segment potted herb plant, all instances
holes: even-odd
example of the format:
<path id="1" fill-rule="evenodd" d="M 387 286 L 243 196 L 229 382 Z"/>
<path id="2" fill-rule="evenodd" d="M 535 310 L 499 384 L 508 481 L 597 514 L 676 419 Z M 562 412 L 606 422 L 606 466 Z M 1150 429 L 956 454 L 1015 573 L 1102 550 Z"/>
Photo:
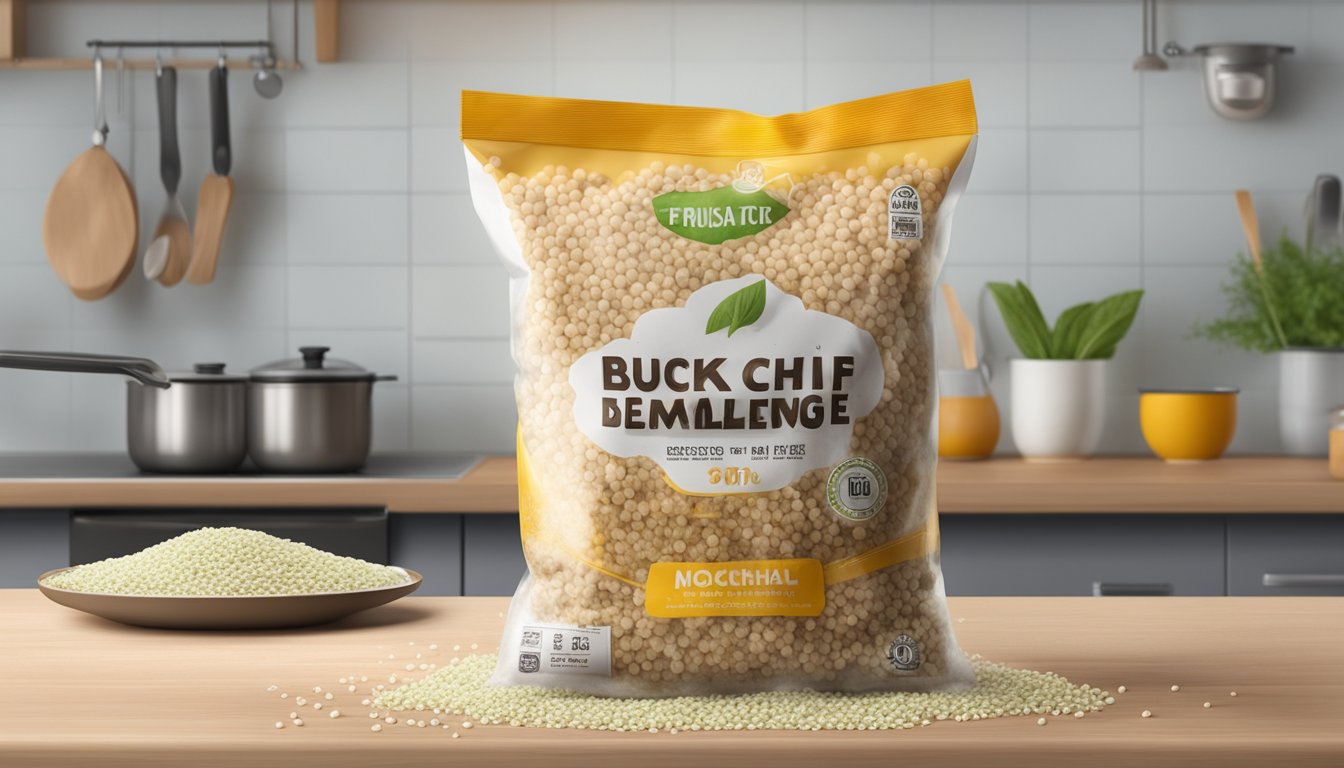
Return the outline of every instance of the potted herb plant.
<path id="1" fill-rule="evenodd" d="M 1230 280 L 1222 286 L 1229 303 L 1228 315 L 1212 323 L 1196 326 L 1196 335 L 1252 351 L 1278 354 L 1280 372 L 1279 417 L 1281 443 L 1287 452 L 1298 455 L 1325 455 L 1328 442 L 1328 412 L 1344 401 L 1344 248 L 1303 247 L 1284 234 L 1276 244 L 1261 251 L 1258 265 L 1254 258 L 1239 254 L 1232 266 Z"/>
<path id="2" fill-rule="evenodd" d="M 1029 288 L 1020 281 L 1013 284 L 992 282 L 987 285 L 1004 320 L 1008 332 L 1023 355 L 1010 361 L 1012 434 L 1018 450 L 1025 458 L 1038 460 L 1084 458 L 1095 453 L 1101 438 L 1105 417 L 1105 365 L 1133 323 L 1144 291 L 1128 291 L 1094 302 L 1080 303 L 1061 312 L 1052 329 Z"/>

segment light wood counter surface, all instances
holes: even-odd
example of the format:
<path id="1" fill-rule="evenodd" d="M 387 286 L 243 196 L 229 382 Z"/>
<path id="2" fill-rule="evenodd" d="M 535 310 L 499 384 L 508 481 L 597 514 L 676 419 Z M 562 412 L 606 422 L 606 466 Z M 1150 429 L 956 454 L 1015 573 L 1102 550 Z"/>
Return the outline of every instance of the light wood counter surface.
<path id="1" fill-rule="evenodd" d="M 390 726 L 374 734 L 361 700 L 371 682 L 352 695 L 335 683 L 344 675 L 410 674 L 378 662 L 413 649 L 443 662 L 455 644 L 495 649 L 506 604 L 502 598 L 411 598 L 326 628 L 249 634 L 170 632 L 123 627 L 58 606 L 29 590 L 0 591 L 0 681 L 0 765 L 28 768 L 81 765 L 128 766 L 364 767 L 518 765 L 552 768 L 703 766 L 999 766 L 1344 766 L 1344 598 L 954 598 L 950 605 L 964 648 L 1000 662 L 1058 673 L 1111 691 L 1128 686 L 1115 705 L 1081 719 L 1055 717 L 1039 728 L 1034 716 L 966 723 L 945 722 L 901 732 L 770 732 L 623 734 L 485 727 L 462 730 L 459 740 L 440 729 Z M 287 724 L 297 694 L 309 697 L 302 728 Z M 338 693 L 321 713 L 310 706 L 316 684 Z M 333 705 L 344 715 L 333 721 L 326 714 Z"/>
<path id="2" fill-rule="evenodd" d="M 938 469 L 938 504 L 943 514 L 1131 513 L 1344 513 L 1344 482 L 1331 479 L 1324 459 L 1269 457 L 1229 458 L 1201 464 L 1169 465 L 1148 457 L 1113 457 L 1063 463 L 1029 463 L 1015 458 L 978 462 L 942 462 Z M 310 476 L 306 477 L 251 475 L 177 477 L 162 475 L 93 476 L 80 472 L 78 456 L 61 460 L 70 468 L 29 477 L 6 469 L 6 459 L 0 455 L 0 512 L 5 508 L 256 506 L 385 506 L 390 512 L 495 513 L 517 512 L 516 466 L 512 457 L 487 457 L 459 479 L 362 475 Z"/>

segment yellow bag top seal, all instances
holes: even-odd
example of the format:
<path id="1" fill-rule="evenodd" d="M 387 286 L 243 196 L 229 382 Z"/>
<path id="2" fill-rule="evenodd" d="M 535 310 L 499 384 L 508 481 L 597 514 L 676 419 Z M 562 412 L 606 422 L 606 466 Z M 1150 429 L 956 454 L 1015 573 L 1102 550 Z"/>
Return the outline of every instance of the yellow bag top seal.
<path id="1" fill-rule="evenodd" d="M 837 104 L 805 112 L 763 116 L 735 110 L 530 96 L 463 90 L 461 134 L 463 141 L 477 140 L 719 157 L 795 155 L 936 137 L 976 134 L 977 122 L 970 82 L 963 80 Z"/>

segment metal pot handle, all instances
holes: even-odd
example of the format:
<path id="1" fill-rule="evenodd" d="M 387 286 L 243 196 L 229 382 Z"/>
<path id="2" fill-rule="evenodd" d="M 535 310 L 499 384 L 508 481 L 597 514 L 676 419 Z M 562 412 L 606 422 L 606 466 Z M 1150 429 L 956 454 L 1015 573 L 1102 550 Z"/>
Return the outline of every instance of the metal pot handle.
<path id="1" fill-rule="evenodd" d="M 377 381 L 397 381 L 398 377 L 395 375 L 377 375 L 374 380 Z"/>
<path id="2" fill-rule="evenodd" d="M 106 373 L 127 375 L 145 385 L 161 388 L 169 388 L 170 381 L 163 369 L 156 362 L 141 358 L 80 353 L 7 351 L 0 350 L 0 367 L 30 370 L 40 370 L 83 373 Z"/>

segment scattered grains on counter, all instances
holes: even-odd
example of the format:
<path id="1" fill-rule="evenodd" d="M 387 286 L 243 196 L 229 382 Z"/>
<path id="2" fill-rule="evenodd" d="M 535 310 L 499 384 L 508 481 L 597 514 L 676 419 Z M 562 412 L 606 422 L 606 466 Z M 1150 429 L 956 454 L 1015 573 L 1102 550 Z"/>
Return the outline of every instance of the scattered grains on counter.
<path id="1" fill-rule="evenodd" d="M 235 528 L 202 528 L 176 537 L 133 554 L 78 566 L 42 581 L 48 587 L 88 593 L 151 596 L 269 596 L 364 590 L 405 584 L 406 576 L 396 569 L 330 553 L 258 531 Z"/>
<path id="2" fill-rule="evenodd" d="M 277 729 L 283 729 L 285 724 L 281 721 L 276 721 L 275 726 L 273 726 Z"/>
<path id="3" fill-rule="evenodd" d="M 1043 715 L 1068 708 L 1074 714 L 1102 710 L 1109 694 L 1098 688 L 1076 685 L 1058 675 L 1011 668 L 973 657 L 971 662 L 979 681 L 970 689 L 957 692 L 892 692 L 849 694 L 805 691 L 759 693 L 736 696 L 697 696 L 653 699 L 603 698 L 562 690 L 521 686 L 503 687 L 486 685 L 496 662 L 495 656 L 472 655 L 417 682 L 381 692 L 371 705 L 384 711 L 414 711 L 421 706 L 467 717 L 459 727 L 466 731 L 476 724 L 614 731 L 686 731 L 768 729 L 811 730 L 882 730 L 912 728 L 944 720 L 962 722 L 1018 715 Z"/>
<path id="4" fill-rule="evenodd" d="M 321 710 L 323 706 L 324 705 L 320 702 L 315 702 L 312 707 L 316 710 Z"/>
<path id="5" fill-rule="evenodd" d="M 329 692 L 324 695 L 325 699 L 329 701 L 333 699 L 334 697 L 332 693 Z"/>
<path id="6" fill-rule="evenodd" d="M 1151 718 L 1153 713 L 1149 710 L 1143 710 L 1140 717 L 1147 718 Z"/>
<path id="7" fill-rule="evenodd" d="M 451 734 L 451 738 L 456 739 L 460 738 L 460 734 L 455 731 Z"/>
<path id="8" fill-rule="evenodd" d="M 1212 705 L 1210 701 L 1205 701 L 1203 704 L 1203 708 L 1207 709 L 1211 709 Z"/>
<path id="9" fill-rule="evenodd" d="M 341 713 L 339 709 L 334 709 L 330 711 L 329 716 L 330 718 L 335 719 L 341 717 Z"/>
<path id="10" fill-rule="evenodd" d="M 296 719 L 297 719 L 299 715 L 297 711 L 289 713 L 289 717 L 291 720 Z"/>
<path id="11" fill-rule="evenodd" d="M 1230 694 L 1231 697 L 1237 697 L 1237 695 L 1238 695 L 1236 691 L 1231 691 Z"/>
<path id="12" fill-rule="evenodd" d="M 376 723 L 371 726 L 371 731 L 376 733 L 382 731 L 384 727 L 380 724 Z"/>
<path id="13" fill-rule="evenodd" d="M 291 722 L 297 727 L 301 727 L 304 725 L 304 721 L 300 718 L 296 718 Z"/>
<path id="14" fill-rule="evenodd" d="M 1037 726 L 1044 726 L 1047 724 L 1047 720 L 1044 716 L 1037 719 Z"/>
<path id="15" fill-rule="evenodd" d="M 281 699 L 286 699 L 290 696 L 289 695 L 288 693 L 281 693 L 280 696 Z"/>
<path id="16" fill-rule="evenodd" d="M 1125 685 L 1120 685 L 1117 689 L 1118 693 L 1122 694 L 1126 693 L 1127 689 Z"/>
<path id="17" fill-rule="evenodd" d="M 295 701 L 298 706 L 305 706 L 307 702 L 306 698 L 302 697 L 296 697 Z"/>
<path id="18" fill-rule="evenodd" d="M 1178 685 L 1172 685 L 1170 689 L 1173 692 L 1179 692 L 1180 690 L 1180 686 Z"/>
<path id="19" fill-rule="evenodd" d="M 1083 710 L 1079 710 L 1074 713 L 1075 718 L 1081 719 L 1085 716 L 1085 712 Z"/>

